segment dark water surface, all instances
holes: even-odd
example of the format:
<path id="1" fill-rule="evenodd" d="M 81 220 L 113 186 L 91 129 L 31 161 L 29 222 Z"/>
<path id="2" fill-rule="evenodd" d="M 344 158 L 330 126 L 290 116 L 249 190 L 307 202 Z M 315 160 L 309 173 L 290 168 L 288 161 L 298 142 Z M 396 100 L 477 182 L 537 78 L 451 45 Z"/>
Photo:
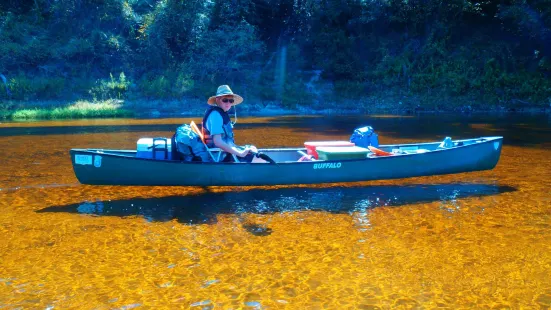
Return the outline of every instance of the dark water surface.
<path id="1" fill-rule="evenodd" d="M 427 116 L 404 117 L 380 116 L 240 118 L 236 131 L 238 142 L 265 147 L 298 146 L 313 140 L 347 140 L 355 127 L 364 123 L 374 126 L 383 144 L 441 140 L 446 136 L 461 138 L 501 135 L 505 137 L 501 160 L 493 171 L 373 182 L 275 187 L 121 187 L 80 185 L 73 175 L 68 150 L 73 148 L 134 149 L 139 136 L 170 136 L 177 126 L 191 119 L 119 120 L 88 120 L 53 122 L 0 123 L 0 309 L 117 309 L 146 308 L 239 309 L 243 308 L 414 309 L 436 308 L 547 309 L 551 306 L 551 118 L 546 115 Z"/>

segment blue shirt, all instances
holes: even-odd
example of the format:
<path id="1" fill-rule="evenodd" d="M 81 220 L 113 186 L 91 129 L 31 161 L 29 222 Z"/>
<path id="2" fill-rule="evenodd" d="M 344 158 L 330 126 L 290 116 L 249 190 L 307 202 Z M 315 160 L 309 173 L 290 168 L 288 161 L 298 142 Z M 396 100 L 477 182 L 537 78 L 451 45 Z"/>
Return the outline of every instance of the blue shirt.
<path id="1" fill-rule="evenodd" d="M 215 110 L 211 112 L 206 121 L 205 126 L 208 130 L 209 131 L 211 136 L 218 135 L 216 134 L 221 134 L 222 136 L 222 140 L 227 143 L 231 145 L 233 145 L 233 138 L 227 136 L 225 130 L 224 132 L 223 124 L 223 120 L 222 115 L 217 111 Z"/>

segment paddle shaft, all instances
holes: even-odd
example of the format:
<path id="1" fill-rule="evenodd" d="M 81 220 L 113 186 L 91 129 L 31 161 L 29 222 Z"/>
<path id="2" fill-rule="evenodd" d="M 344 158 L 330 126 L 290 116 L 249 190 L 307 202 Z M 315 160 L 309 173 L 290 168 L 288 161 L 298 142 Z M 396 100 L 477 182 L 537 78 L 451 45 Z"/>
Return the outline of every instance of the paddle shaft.
<path id="1" fill-rule="evenodd" d="M 267 155 L 263 153 L 259 152 L 253 152 L 251 151 L 252 155 L 253 153 L 255 157 L 262 159 L 270 163 L 271 164 L 276 164 L 276 162 L 271 158 Z"/>

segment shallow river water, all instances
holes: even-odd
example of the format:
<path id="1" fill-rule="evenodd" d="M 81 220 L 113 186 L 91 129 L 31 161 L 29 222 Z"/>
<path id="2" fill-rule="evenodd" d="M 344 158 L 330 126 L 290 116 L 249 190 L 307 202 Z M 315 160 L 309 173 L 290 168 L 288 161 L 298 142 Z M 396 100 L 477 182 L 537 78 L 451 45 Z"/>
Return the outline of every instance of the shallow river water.
<path id="1" fill-rule="evenodd" d="M 0 123 L 0 309 L 176 309 L 460 309 L 550 309 L 551 301 L 551 117 L 547 115 L 497 115 L 463 116 L 334 116 L 241 118 L 235 127 L 238 143 L 268 147 L 299 146 L 311 140 L 347 140 L 355 127 L 368 124 L 374 127 L 382 144 L 440 140 L 445 137 L 460 138 L 504 135 L 504 145 L 498 167 L 489 171 L 385 181 L 275 187 L 129 187 L 80 185 L 74 176 L 68 151 L 72 148 L 135 149 L 138 137 L 169 136 L 180 123 L 189 123 L 190 119 L 83 120 L 54 122 Z"/>

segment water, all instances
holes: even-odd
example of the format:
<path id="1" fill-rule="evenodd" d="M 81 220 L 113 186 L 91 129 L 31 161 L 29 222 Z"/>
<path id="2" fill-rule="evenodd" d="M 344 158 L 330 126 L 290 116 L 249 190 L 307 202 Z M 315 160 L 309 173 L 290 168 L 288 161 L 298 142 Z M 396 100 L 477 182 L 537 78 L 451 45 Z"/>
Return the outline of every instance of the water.
<path id="1" fill-rule="evenodd" d="M 308 140 L 348 139 L 355 126 L 372 124 L 384 144 L 496 135 L 505 136 L 501 159 L 495 170 L 454 175 L 371 182 L 275 187 L 120 187 L 79 185 L 73 174 L 68 152 L 70 148 L 132 149 L 140 136 L 170 136 L 175 127 L 191 119 L 129 120 L 93 120 L 54 122 L 0 123 L 0 211 L 0 308 L 64 309 L 69 308 L 97 309 L 172 308 L 212 309 L 219 308 L 354 308 L 379 309 L 402 308 L 547 308 L 551 306 L 551 168 L 551 119 L 547 116 L 491 116 L 341 117 L 302 117 L 240 118 L 236 130 L 238 141 L 264 147 L 297 146 Z"/>

